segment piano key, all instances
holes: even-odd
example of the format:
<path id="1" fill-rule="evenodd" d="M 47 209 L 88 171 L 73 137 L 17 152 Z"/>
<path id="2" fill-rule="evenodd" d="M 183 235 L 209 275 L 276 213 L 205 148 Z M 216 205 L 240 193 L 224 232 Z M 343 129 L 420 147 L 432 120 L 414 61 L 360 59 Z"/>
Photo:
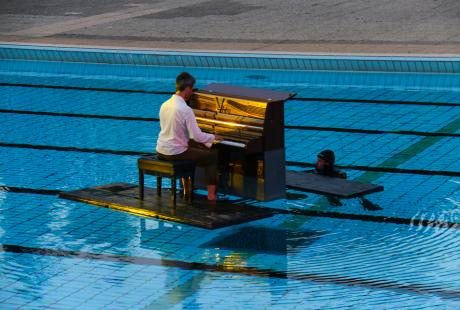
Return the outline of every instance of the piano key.
<path id="1" fill-rule="evenodd" d="M 236 147 L 240 148 L 244 148 L 247 146 L 243 143 L 240 143 L 231 141 L 227 141 L 226 140 L 218 142 L 220 144 Z"/>

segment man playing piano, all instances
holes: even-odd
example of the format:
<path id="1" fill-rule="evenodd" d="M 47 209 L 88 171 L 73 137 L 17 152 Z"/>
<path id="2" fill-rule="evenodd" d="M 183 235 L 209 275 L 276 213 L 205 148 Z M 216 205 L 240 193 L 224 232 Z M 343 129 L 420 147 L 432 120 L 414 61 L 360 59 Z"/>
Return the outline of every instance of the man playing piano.
<path id="1" fill-rule="evenodd" d="M 216 187 L 218 179 L 218 160 L 217 153 L 206 147 L 200 148 L 195 148 L 189 147 L 189 138 L 197 142 L 209 146 L 215 141 L 222 141 L 223 137 L 202 132 L 197 123 L 193 110 L 188 106 L 186 102 L 192 95 L 195 82 L 195 78 L 188 73 L 183 72 L 176 77 L 176 93 L 168 100 L 162 104 L 159 115 L 161 130 L 158 137 L 156 150 L 159 158 L 166 160 L 190 160 L 196 162 L 197 165 L 205 168 L 207 182 L 208 200 L 216 200 Z"/>

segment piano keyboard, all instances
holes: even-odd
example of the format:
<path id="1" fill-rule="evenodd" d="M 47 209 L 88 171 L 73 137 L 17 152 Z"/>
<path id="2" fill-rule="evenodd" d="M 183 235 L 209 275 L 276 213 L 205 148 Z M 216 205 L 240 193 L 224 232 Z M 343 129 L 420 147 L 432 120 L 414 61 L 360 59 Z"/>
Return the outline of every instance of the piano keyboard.
<path id="1" fill-rule="evenodd" d="M 240 148 L 244 148 L 247 146 L 243 143 L 242 143 L 230 141 L 228 141 L 224 140 L 217 143 L 221 144 Z"/>

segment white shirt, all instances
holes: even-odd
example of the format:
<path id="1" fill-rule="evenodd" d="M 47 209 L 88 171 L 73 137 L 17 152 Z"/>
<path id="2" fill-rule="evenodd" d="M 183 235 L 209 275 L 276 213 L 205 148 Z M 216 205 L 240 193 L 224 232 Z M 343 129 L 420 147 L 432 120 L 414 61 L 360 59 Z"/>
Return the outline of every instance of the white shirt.
<path id="1" fill-rule="evenodd" d="M 189 139 L 192 139 L 200 143 L 208 144 L 213 142 L 215 138 L 213 134 L 204 133 L 198 126 L 193 110 L 188 106 L 183 98 L 177 95 L 173 95 L 171 98 L 162 104 L 159 114 L 161 130 L 158 137 L 156 149 L 157 152 L 166 155 L 174 155 L 183 153 L 187 150 Z"/>

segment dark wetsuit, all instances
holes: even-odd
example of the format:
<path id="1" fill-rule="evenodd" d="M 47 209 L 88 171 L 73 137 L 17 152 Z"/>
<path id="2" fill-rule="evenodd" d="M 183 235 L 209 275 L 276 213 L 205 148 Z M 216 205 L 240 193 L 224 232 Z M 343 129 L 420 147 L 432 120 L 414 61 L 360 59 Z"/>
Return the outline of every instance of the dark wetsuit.
<path id="1" fill-rule="evenodd" d="M 332 169 L 328 169 L 320 170 L 315 169 L 308 172 L 312 172 L 315 174 L 321 175 L 338 178 L 347 179 L 347 175 L 346 172 L 340 170 L 334 167 Z"/>

